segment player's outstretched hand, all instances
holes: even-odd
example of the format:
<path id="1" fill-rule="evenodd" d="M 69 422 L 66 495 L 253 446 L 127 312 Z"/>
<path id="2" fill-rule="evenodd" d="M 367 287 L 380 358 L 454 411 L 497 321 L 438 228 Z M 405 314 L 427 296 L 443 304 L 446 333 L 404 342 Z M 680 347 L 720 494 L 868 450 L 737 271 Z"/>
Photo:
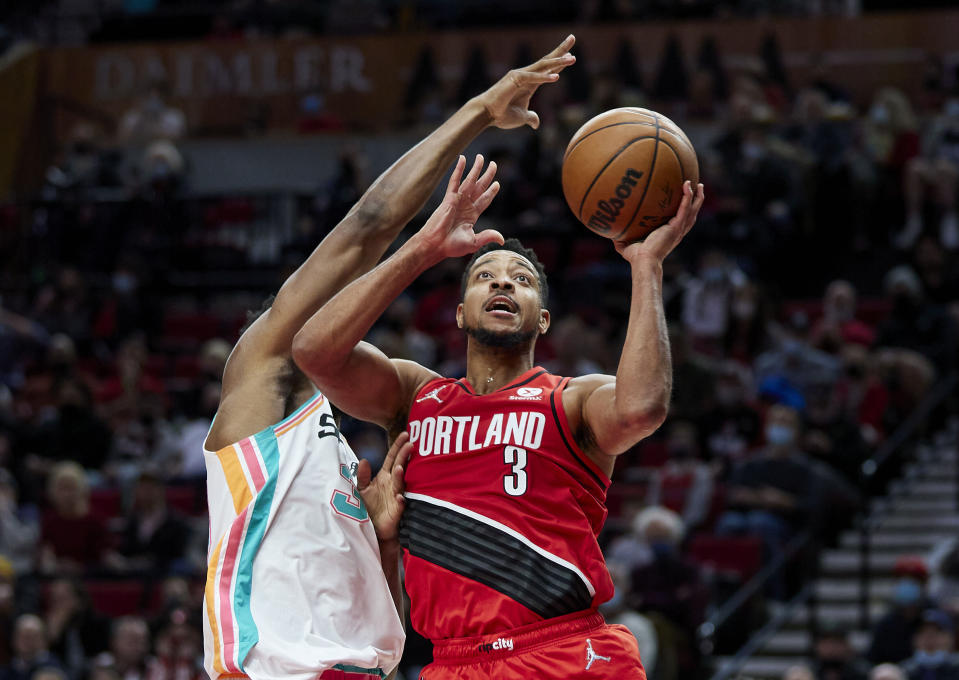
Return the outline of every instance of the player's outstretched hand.
<path id="1" fill-rule="evenodd" d="M 398 537 L 398 524 L 404 508 L 404 474 L 405 466 L 412 449 L 408 434 L 404 432 L 399 435 L 393 443 L 376 477 L 371 480 L 371 469 L 368 461 L 361 459 L 357 472 L 358 487 L 364 503 L 371 518 L 377 537 L 381 541 L 392 541 Z"/>
<path id="2" fill-rule="evenodd" d="M 677 246 L 694 225 L 704 200 L 704 189 L 701 183 L 696 186 L 695 195 L 691 182 L 687 181 L 683 183 L 683 197 L 676 215 L 665 224 L 654 230 L 642 241 L 635 242 L 615 241 L 616 250 L 628 261 L 632 263 L 639 257 L 649 257 L 660 262 Z"/>
<path id="3" fill-rule="evenodd" d="M 499 190 L 500 183 L 493 181 L 497 168 L 495 162 L 491 162 L 483 173 L 484 161 L 483 155 L 477 155 L 473 166 L 464 179 L 463 174 L 466 163 L 466 156 L 460 156 L 450 178 L 444 199 L 422 228 L 420 234 L 434 259 L 463 256 L 474 252 L 485 244 L 493 242 L 504 243 L 503 235 L 494 230 L 474 231 L 474 227 L 481 214 L 485 211 Z"/>
<path id="4" fill-rule="evenodd" d="M 518 69 L 511 70 L 496 83 L 478 97 L 491 117 L 492 125 L 504 129 L 510 129 L 528 125 L 534 129 L 539 127 L 539 116 L 529 109 L 530 98 L 543 83 L 557 82 L 561 71 L 575 62 L 575 58 L 570 52 L 575 42 L 575 36 L 569 35 L 552 51 L 531 65 Z"/>

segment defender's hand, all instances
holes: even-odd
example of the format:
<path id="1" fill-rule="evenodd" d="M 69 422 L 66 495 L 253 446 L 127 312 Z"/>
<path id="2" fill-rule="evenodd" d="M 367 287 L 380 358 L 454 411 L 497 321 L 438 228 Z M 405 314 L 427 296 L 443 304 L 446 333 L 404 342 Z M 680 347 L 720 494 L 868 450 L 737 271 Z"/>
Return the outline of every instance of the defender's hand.
<path id="1" fill-rule="evenodd" d="M 494 198 L 499 189 L 499 183 L 493 181 L 496 171 L 496 165 L 493 161 L 482 174 L 484 159 L 482 155 L 477 155 L 473 166 L 468 175 L 460 182 L 466 163 L 466 156 L 460 156 L 448 184 L 447 191 L 441 204 L 430 217 L 419 233 L 432 259 L 437 261 L 449 257 L 457 257 L 472 253 L 484 245 L 493 242 L 503 243 L 503 236 L 495 230 L 487 230 L 477 233 L 473 231 L 476 222 Z"/>
<path id="2" fill-rule="evenodd" d="M 368 461 L 360 460 L 357 472 L 357 485 L 374 527 L 377 537 L 381 541 L 395 540 L 398 536 L 398 524 L 404 508 L 403 492 L 405 488 L 403 476 L 406 463 L 412 450 L 408 434 L 404 432 L 399 435 L 393 443 L 376 477 L 371 481 L 371 469 Z"/>
<path id="3" fill-rule="evenodd" d="M 575 37 L 571 34 L 553 50 L 535 63 L 520 69 L 511 70 L 495 84 L 477 98 L 482 104 L 492 119 L 491 124 L 502 129 L 510 129 L 528 125 L 534 129 L 539 128 L 539 116 L 528 109 L 531 97 L 542 84 L 557 81 L 561 71 L 575 62 L 575 57 L 568 52 L 575 42 Z"/>
<path id="4" fill-rule="evenodd" d="M 694 198 L 691 182 L 687 181 L 683 184 L 683 197 L 676 215 L 665 224 L 649 233 L 643 241 L 635 242 L 615 241 L 616 251 L 632 264 L 640 258 L 646 257 L 661 263 L 665 258 L 681 241 L 694 225 L 704 200 L 704 189 L 701 183 L 697 185 Z"/>

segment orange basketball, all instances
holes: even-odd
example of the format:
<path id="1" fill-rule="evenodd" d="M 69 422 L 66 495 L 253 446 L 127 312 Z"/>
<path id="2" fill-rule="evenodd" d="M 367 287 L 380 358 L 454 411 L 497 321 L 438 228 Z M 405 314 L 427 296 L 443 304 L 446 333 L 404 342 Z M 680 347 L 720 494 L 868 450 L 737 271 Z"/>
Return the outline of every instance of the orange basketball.
<path id="1" fill-rule="evenodd" d="M 698 162 L 693 146 L 681 129 L 665 116 L 643 108 L 626 107 L 610 110 L 591 119 L 574 134 L 565 153 L 562 171 L 562 184 L 566 201 L 574 213 L 589 229 L 606 238 L 629 241 L 640 240 L 674 216 L 680 204 L 683 182 L 689 180 L 695 185 L 699 180 Z"/>

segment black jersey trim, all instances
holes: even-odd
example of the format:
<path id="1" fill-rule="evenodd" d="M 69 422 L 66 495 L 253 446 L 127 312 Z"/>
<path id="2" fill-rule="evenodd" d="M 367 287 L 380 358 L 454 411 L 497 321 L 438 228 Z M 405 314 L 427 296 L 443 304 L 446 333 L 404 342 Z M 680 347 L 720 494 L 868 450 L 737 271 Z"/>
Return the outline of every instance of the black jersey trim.
<path id="1" fill-rule="evenodd" d="M 554 419 L 562 440 L 568 450 L 573 457 L 590 475 L 600 486 L 602 489 L 607 490 L 608 486 L 582 458 L 580 454 L 571 444 L 567 438 L 560 420 L 555 401 L 556 390 L 564 384 L 562 382 L 550 392 L 550 403 Z"/>
<path id="2" fill-rule="evenodd" d="M 590 608 L 593 597 L 585 577 L 568 563 L 562 564 L 556 555 L 551 559 L 525 541 L 510 534 L 510 530 L 494 521 L 448 503 L 410 494 L 400 523 L 399 538 L 401 546 L 412 555 L 469 579 L 479 582 L 514 600 L 544 618 L 552 618 Z"/>
<path id="3" fill-rule="evenodd" d="M 458 380 L 453 383 L 453 384 L 459 387 L 463 390 L 468 394 L 472 396 L 477 396 L 471 390 L 468 385 L 464 384 L 462 381 Z"/>
<path id="4" fill-rule="evenodd" d="M 532 375 L 518 382 L 497 389 L 487 394 L 481 395 L 476 394 L 471 388 L 467 380 L 461 379 L 453 383 L 460 386 L 465 391 L 472 396 L 487 396 L 490 394 L 495 394 L 520 387 L 547 373 L 546 369 L 542 369 Z"/>
<path id="5" fill-rule="evenodd" d="M 526 379 L 508 386 L 495 390 L 495 392 L 500 392 L 520 387 L 547 373 L 547 372 L 544 368 Z"/>

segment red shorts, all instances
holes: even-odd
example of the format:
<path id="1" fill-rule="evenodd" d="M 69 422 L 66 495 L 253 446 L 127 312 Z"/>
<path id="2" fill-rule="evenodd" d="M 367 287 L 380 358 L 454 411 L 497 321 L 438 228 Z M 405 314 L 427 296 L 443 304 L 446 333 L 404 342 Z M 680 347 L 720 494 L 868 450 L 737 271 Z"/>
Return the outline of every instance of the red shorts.
<path id="1" fill-rule="evenodd" d="M 622 625 L 607 625 L 599 612 L 589 610 L 490 635 L 434 641 L 434 662 L 423 669 L 418 680 L 474 680 L 489 678 L 504 680 L 599 678 L 614 678 L 618 680 L 647 680 L 641 663 L 636 638 Z"/>

